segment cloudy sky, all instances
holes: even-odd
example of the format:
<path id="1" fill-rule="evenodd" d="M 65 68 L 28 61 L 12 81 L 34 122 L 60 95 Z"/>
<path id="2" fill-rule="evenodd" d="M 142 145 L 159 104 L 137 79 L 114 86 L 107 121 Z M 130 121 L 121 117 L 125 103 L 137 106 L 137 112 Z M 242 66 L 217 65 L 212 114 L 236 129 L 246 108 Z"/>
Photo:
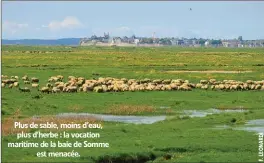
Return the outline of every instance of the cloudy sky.
<path id="1" fill-rule="evenodd" d="M 132 1 L 128 2 L 103 2 L 75 1 L 39 2 L 34 1 L 20 2 L 5 2 L 2 2 L 2 37 L 5 39 L 23 39 L 28 38 L 51 39 L 71 37 L 75 38 L 82 37 L 89 37 L 94 34 L 101 36 L 104 32 L 108 32 L 113 36 L 130 36 L 134 34 L 137 36 L 151 36 L 155 32 L 156 37 L 175 37 L 220 38 L 236 38 L 241 35 L 246 39 L 264 39 L 264 2 L 252 2 L 248 1 L 232 2 L 208 2 L 204 1 L 196 2 L 171 2 L 167 1 L 147 2 Z"/>

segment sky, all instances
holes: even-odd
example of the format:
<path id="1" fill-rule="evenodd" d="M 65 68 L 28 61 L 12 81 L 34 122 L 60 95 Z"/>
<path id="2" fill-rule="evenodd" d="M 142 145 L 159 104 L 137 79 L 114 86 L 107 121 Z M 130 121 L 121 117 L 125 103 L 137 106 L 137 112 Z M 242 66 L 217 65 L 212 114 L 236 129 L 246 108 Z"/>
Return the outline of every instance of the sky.
<path id="1" fill-rule="evenodd" d="M 154 1 L 150 2 L 136 1 L 121 2 L 115 1 L 96 1 L 45 1 L 28 1 L 24 2 L 14 1 L 4 1 L 2 4 L 2 39 L 47 39 L 70 38 L 78 38 L 89 37 L 94 34 L 98 36 L 103 36 L 104 32 L 109 32 L 111 36 L 126 36 L 130 37 L 134 34 L 140 37 L 175 37 L 199 38 L 228 39 L 238 38 L 238 36 L 243 36 L 243 39 L 264 39 L 264 1 L 235 1 L 231 2 L 223 1 L 212 2 L 204 1 L 197 2 L 191 1 L 187 2 L 179 1 Z"/>

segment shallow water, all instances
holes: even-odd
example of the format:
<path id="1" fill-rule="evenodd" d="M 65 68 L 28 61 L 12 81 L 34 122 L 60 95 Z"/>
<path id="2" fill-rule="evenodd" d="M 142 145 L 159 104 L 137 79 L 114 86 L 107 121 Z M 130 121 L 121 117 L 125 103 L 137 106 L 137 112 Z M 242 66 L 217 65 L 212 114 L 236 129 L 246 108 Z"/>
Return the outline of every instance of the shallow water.
<path id="1" fill-rule="evenodd" d="M 252 132 L 258 132 L 256 133 L 262 132 L 263 134 L 264 130 L 264 119 L 259 119 L 255 120 L 251 120 L 245 123 L 244 125 L 240 126 L 235 126 L 237 127 L 225 125 L 219 126 L 215 126 L 214 130 L 215 129 L 227 129 L 242 130 Z"/>
<path id="2" fill-rule="evenodd" d="M 232 109 L 234 110 L 230 109 L 226 110 L 213 109 L 209 109 L 207 110 L 185 110 L 183 111 L 183 115 L 181 116 L 188 116 L 192 118 L 195 117 L 204 117 L 208 115 L 216 114 L 225 113 L 241 112 L 245 112 L 248 110 L 240 109 Z"/>
<path id="3" fill-rule="evenodd" d="M 78 117 L 78 118 L 87 117 L 93 117 L 97 119 L 103 120 L 104 121 L 121 122 L 127 123 L 140 124 L 151 124 L 156 122 L 165 120 L 166 118 L 166 116 L 127 116 L 111 115 L 99 114 L 81 113 L 62 113 L 60 114 L 59 114 L 55 117 L 61 118 Z"/>

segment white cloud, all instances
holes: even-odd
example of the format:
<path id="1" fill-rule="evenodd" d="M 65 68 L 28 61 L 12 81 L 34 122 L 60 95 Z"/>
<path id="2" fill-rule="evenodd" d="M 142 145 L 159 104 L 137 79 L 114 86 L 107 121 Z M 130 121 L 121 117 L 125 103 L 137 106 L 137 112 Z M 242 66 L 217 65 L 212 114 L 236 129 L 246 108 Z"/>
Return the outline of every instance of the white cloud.
<path id="1" fill-rule="evenodd" d="M 52 21 L 47 25 L 42 25 L 43 28 L 48 28 L 53 31 L 56 30 L 58 30 L 64 28 L 70 29 L 84 27 L 84 26 L 77 18 L 72 16 L 67 16 L 69 17 L 65 17 L 62 21 Z"/>
<path id="2" fill-rule="evenodd" d="M 25 29 L 29 27 L 29 25 L 25 23 L 19 23 L 8 21 L 4 21 L 2 25 L 3 29 L 3 33 L 5 33 L 12 34 L 12 35 Z"/>

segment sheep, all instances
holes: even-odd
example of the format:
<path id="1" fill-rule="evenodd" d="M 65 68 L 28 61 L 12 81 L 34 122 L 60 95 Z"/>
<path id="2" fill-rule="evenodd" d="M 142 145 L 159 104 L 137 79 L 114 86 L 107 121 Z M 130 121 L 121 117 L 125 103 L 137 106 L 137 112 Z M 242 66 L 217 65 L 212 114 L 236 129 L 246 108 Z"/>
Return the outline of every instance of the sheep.
<path id="1" fill-rule="evenodd" d="M 184 84 L 185 83 L 189 84 L 190 83 L 189 80 L 184 80 Z"/>
<path id="2" fill-rule="evenodd" d="M 164 86 L 165 90 L 172 90 L 171 86 L 170 85 L 166 85 Z"/>
<path id="3" fill-rule="evenodd" d="M 197 88 L 201 88 L 203 85 L 204 84 L 198 83 L 197 83 L 195 87 Z"/>
<path id="4" fill-rule="evenodd" d="M 75 86 L 68 86 L 66 90 L 66 92 L 77 92 L 77 87 Z"/>
<path id="5" fill-rule="evenodd" d="M 253 80 L 247 80 L 246 83 L 249 84 L 253 84 L 254 83 Z"/>
<path id="6" fill-rule="evenodd" d="M 225 85 L 223 84 L 219 84 L 219 89 L 221 90 L 225 89 Z"/>
<path id="7" fill-rule="evenodd" d="M 57 85 L 56 87 L 62 91 L 64 87 L 64 85 Z"/>
<path id="8" fill-rule="evenodd" d="M 255 90 L 261 89 L 262 86 L 259 84 L 255 86 Z"/>
<path id="9" fill-rule="evenodd" d="M 15 82 L 16 81 L 9 79 L 5 79 L 7 80 L 2 80 L 2 83 L 9 84 L 11 84 Z"/>
<path id="10" fill-rule="evenodd" d="M 200 83 L 203 84 L 208 84 L 208 81 L 206 80 L 200 80 Z"/>
<path id="11" fill-rule="evenodd" d="M 173 90 L 177 90 L 178 86 L 174 83 L 171 83 L 170 86 Z"/>
<path id="12" fill-rule="evenodd" d="M 52 88 L 52 93 L 58 93 L 62 91 L 58 88 L 56 87 L 55 87 Z"/>
<path id="13" fill-rule="evenodd" d="M 214 84 L 216 81 L 216 79 L 209 79 L 209 83 L 212 84 Z"/>
<path id="14" fill-rule="evenodd" d="M 224 88 L 222 89 L 231 89 L 229 88 L 233 85 L 225 84 L 224 83 Z M 221 85 L 221 87 L 222 87 L 222 86 Z"/>
<path id="15" fill-rule="evenodd" d="M 7 87 L 9 88 L 13 88 L 13 84 L 11 84 Z"/>
<path id="16" fill-rule="evenodd" d="M 151 81 L 150 79 L 146 78 L 142 80 L 140 80 L 140 83 L 147 83 Z"/>
<path id="17" fill-rule="evenodd" d="M 184 84 L 180 86 L 179 89 L 180 90 L 187 91 L 191 91 L 191 88 L 186 85 L 184 85 Z"/>
<path id="18" fill-rule="evenodd" d="M 137 83 L 136 79 L 129 79 L 127 83 L 130 85 L 134 83 Z"/>
<path id="19" fill-rule="evenodd" d="M 24 75 L 21 79 L 25 81 L 29 80 L 28 76 L 26 75 Z"/>
<path id="20" fill-rule="evenodd" d="M 53 86 L 51 83 L 47 83 L 46 86 L 46 87 L 50 87 L 49 88 Z"/>
<path id="21" fill-rule="evenodd" d="M 39 81 L 39 79 L 34 77 L 32 77 L 31 80 L 32 83 L 38 83 Z"/>
<path id="22" fill-rule="evenodd" d="M 211 89 L 214 90 L 216 86 L 217 85 L 211 85 Z"/>
<path id="23" fill-rule="evenodd" d="M 76 78 L 73 76 L 68 76 L 68 80 L 71 80 Z"/>
<path id="24" fill-rule="evenodd" d="M 65 84 L 62 82 L 55 82 L 54 85 L 56 86 Z"/>
<path id="25" fill-rule="evenodd" d="M 58 78 L 62 81 L 64 77 L 61 75 L 57 75 L 57 79 Z"/>
<path id="26" fill-rule="evenodd" d="M 99 93 L 103 92 L 103 88 L 100 86 L 96 86 L 95 88 L 94 86 L 94 91 L 98 93 Z"/>
<path id="27" fill-rule="evenodd" d="M 39 90 L 43 93 L 50 93 L 51 92 L 50 87 L 43 87 Z"/>
<path id="28" fill-rule="evenodd" d="M 19 90 L 22 92 L 30 92 L 30 89 L 28 87 L 20 88 L 19 86 Z"/>
<path id="29" fill-rule="evenodd" d="M 30 84 L 30 81 L 26 80 L 25 79 L 24 84 Z"/>
<path id="30" fill-rule="evenodd" d="M 1 87 L 3 88 L 7 85 L 5 83 L 1 83 Z"/>
<path id="31" fill-rule="evenodd" d="M 1 75 L 1 78 L 4 79 L 4 78 L 8 78 L 8 76 L 6 75 Z"/>
<path id="32" fill-rule="evenodd" d="M 206 84 L 202 86 L 201 89 L 203 89 L 207 90 L 208 89 L 208 85 Z"/>
<path id="33" fill-rule="evenodd" d="M 84 80 L 80 80 L 76 83 L 79 87 L 80 86 L 86 82 Z"/>
<path id="34" fill-rule="evenodd" d="M 14 82 L 14 87 L 18 87 L 19 85 L 19 83 L 18 82 Z"/>
<path id="35" fill-rule="evenodd" d="M 32 83 L 31 87 L 34 88 L 38 88 L 39 86 L 40 85 L 36 83 Z"/>
<path id="36" fill-rule="evenodd" d="M 103 92 L 107 92 L 108 91 L 108 87 L 106 85 L 102 85 Z M 124 89 L 125 89 L 125 88 L 124 87 Z"/>
<path id="37" fill-rule="evenodd" d="M 251 90 L 254 90 L 255 89 L 255 85 L 253 83 L 250 87 Z"/>
<path id="38" fill-rule="evenodd" d="M 162 84 L 170 84 L 171 82 L 171 80 L 170 79 L 166 79 L 162 81 Z"/>

